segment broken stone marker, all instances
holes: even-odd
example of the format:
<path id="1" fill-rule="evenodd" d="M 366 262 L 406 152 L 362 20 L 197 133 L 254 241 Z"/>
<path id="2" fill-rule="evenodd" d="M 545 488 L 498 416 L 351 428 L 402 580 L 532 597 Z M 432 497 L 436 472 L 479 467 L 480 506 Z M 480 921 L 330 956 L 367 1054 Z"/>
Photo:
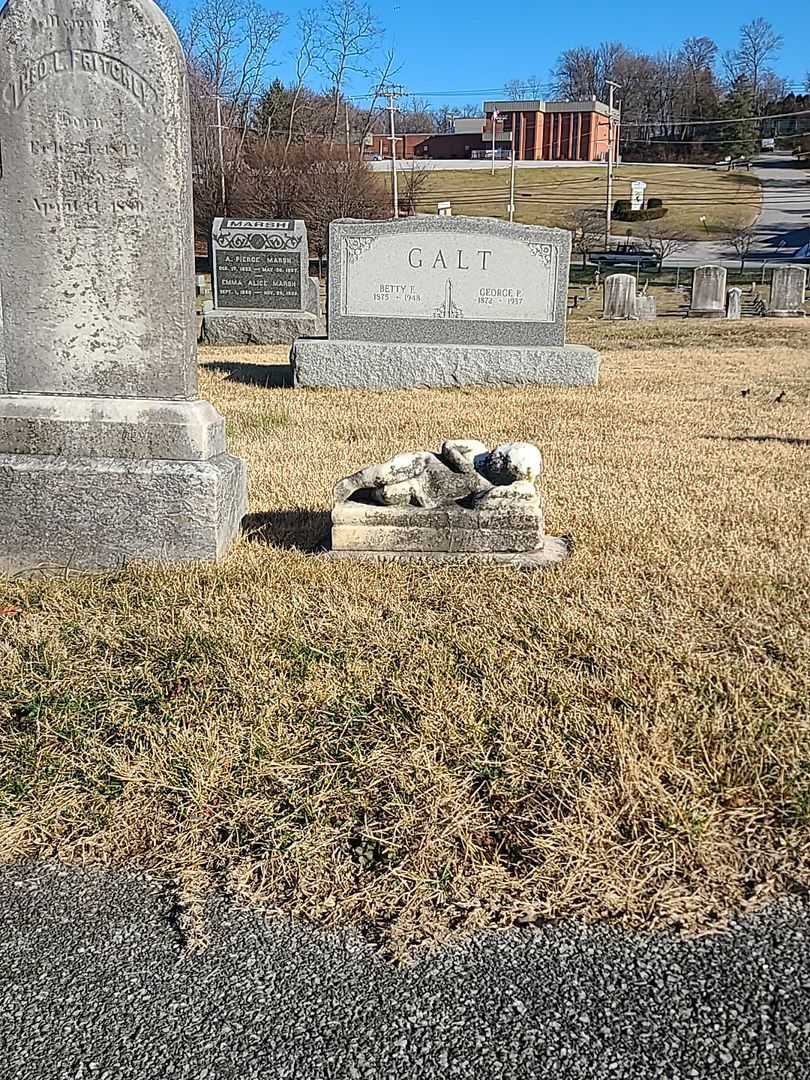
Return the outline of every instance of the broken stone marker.
<path id="1" fill-rule="evenodd" d="M 439 453 L 426 452 L 402 453 L 385 463 L 371 465 L 340 481 L 335 487 L 330 558 L 377 560 L 495 562 L 536 569 L 566 559 L 569 550 L 565 539 L 545 536 L 542 500 L 535 487 L 544 466 L 539 448 L 529 443 L 506 444 L 491 450 L 476 440 L 445 441 Z"/>
<path id="2" fill-rule="evenodd" d="M 191 164 L 186 60 L 168 19 L 151 0 L 11 0 L 0 12 L 0 301 L 0 572 L 26 572 L 51 566 L 95 570 L 135 560 L 210 560 L 223 554 L 238 531 L 246 506 L 245 465 L 226 451 L 223 417 L 197 394 Z"/>
<path id="3" fill-rule="evenodd" d="M 766 313 L 767 317 L 802 317 L 806 314 L 804 306 L 807 273 L 806 268 L 798 266 L 782 266 L 774 269 L 772 277 L 769 306 Z"/>
<path id="4" fill-rule="evenodd" d="M 640 294 L 635 297 L 635 317 L 640 321 L 655 321 L 657 317 L 657 312 L 656 297 L 645 294 Z"/>
<path id="5" fill-rule="evenodd" d="M 728 292 L 726 318 L 729 320 L 740 320 L 742 309 L 742 289 L 738 287 L 731 287 Z"/>

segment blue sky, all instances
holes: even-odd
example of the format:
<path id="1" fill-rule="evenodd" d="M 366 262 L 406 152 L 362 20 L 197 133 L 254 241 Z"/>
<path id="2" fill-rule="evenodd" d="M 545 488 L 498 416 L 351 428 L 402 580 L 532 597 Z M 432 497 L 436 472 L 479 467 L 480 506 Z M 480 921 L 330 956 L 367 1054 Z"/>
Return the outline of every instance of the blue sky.
<path id="1" fill-rule="evenodd" d="M 433 102 L 463 103 L 481 101 L 485 92 L 502 86 L 507 80 L 535 75 L 546 81 L 560 51 L 578 45 L 597 45 L 602 39 L 617 40 L 632 48 L 652 52 L 665 47 L 676 47 L 685 37 L 705 35 L 714 38 L 722 52 L 734 46 L 740 25 L 759 15 L 769 19 L 785 41 L 775 67 L 790 83 L 803 83 L 810 67 L 810 3 L 806 0 L 767 6 L 760 0 L 680 0 L 675 4 L 620 0 L 609 5 L 590 0 L 562 3 L 523 3 L 519 0 L 497 3 L 486 0 L 381 0 L 371 4 L 387 32 L 387 43 L 394 47 L 402 68 L 397 80 L 417 94 L 441 92 Z M 276 53 L 278 77 L 289 78 L 292 69 L 288 58 L 294 46 L 293 32 L 287 32 Z M 292 4 L 279 0 L 269 0 L 267 5 L 287 13 L 292 28 L 298 9 L 318 5 L 312 1 Z M 444 98 L 444 91 L 471 91 L 467 96 Z M 355 78 L 350 91 L 359 94 L 366 88 Z M 175 0 L 180 11 L 187 10 L 193 0 Z"/>

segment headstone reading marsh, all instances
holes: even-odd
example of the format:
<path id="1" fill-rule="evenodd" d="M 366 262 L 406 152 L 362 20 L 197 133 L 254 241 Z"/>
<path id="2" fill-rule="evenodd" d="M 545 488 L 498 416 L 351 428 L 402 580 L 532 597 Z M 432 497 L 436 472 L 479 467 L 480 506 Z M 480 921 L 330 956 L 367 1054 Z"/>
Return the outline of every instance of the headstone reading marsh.
<path id="1" fill-rule="evenodd" d="M 564 539 L 545 536 L 542 500 L 535 487 L 544 467 L 538 447 L 525 443 L 506 444 L 491 450 L 477 440 L 454 440 L 445 442 L 439 453 L 425 452 L 401 453 L 386 463 L 370 465 L 342 480 L 335 486 L 330 558 L 383 560 L 499 562 L 529 568 L 540 568 L 566 559 L 569 549 Z"/>
<path id="2" fill-rule="evenodd" d="M 806 268 L 799 266 L 780 266 L 773 269 L 769 302 L 766 314 L 770 317 L 802 317 L 806 314 L 804 306 L 807 273 Z"/>
<path id="3" fill-rule="evenodd" d="M 214 308 L 205 313 L 202 339 L 211 344 L 261 344 L 290 343 L 300 336 L 322 332 L 320 322 L 320 291 L 318 282 L 309 276 L 309 255 L 305 223 L 299 220 L 264 220 L 216 218 L 212 226 L 211 253 Z"/>
<path id="4" fill-rule="evenodd" d="M 726 318 L 726 291 L 727 273 L 726 268 L 721 266 L 707 265 L 695 269 L 693 276 L 691 304 L 688 317 L 715 318 Z"/>
<path id="5" fill-rule="evenodd" d="M 163 13 L 151 0 L 88 0 L 79 7 L 67 0 L 11 0 L 0 13 L 0 293 L 3 313 L 0 372 L 0 570 L 15 571 L 56 564 L 91 569 L 113 566 L 131 559 L 213 559 L 223 553 L 238 529 L 246 506 L 244 462 L 225 453 L 224 419 L 197 395 L 191 181 L 186 65 L 177 37 Z"/>
<path id="6" fill-rule="evenodd" d="M 577 386 L 597 383 L 600 356 L 592 349 L 564 344 L 571 237 L 567 231 L 506 223 L 492 219 L 425 215 L 390 221 L 338 220 L 329 227 L 328 339 L 296 340 L 291 355 L 295 385 L 381 389 L 401 387 L 541 383 Z"/>
<path id="7" fill-rule="evenodd" d="M 606 277 L 604 283 L 604 293 L 603 316 L 604 320 L 630 320 L 636 318 L 636 281 L 633 275 L 618 273 Z"/>

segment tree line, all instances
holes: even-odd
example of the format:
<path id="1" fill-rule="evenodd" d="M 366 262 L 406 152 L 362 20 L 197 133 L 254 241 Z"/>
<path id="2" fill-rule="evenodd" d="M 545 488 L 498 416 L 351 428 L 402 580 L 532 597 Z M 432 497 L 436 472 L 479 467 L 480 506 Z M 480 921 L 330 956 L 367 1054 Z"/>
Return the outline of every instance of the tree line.
<path id="1" fill-rule="evenodd" d="M 212 218 L 218 214 L 306 217 L 316 250 L 324 246 L 329 215 L 379 217 L 388 213 L 385 194 L 363 163 L 363 147 L 370 133 L 388 130 L 386 87 L 400 75 L 397 58 L 384 47 L 384 31 L 371 7 L 362 0 L 330 0 L 299 13 L 292 26 L 285 15 L 256 0 L 199 0 L 182 21 L 166 8 L 184 44 L 189 64 L 196 221 L 199 235 L 206 235 Z M 626 159 L 705 161 L 724 153 L 738 156 L 752 153 L 762 134 L 789 135 L 790 123 L 772 131 L 749 117 L 810 109 L 810 75 L 806 95 L 795 95 L 773 68 L 783 41 L 768 21 L 759 17 L 741 27 L 737 46 L 724 54 L 709 37 L 689 37 L 678 48 L 651 54 L 634 51 L 617 42 L 568 49 L 561 55 L 547 84 L 534 77 L 510 80 L 503 89 L 506 98 L 607 99 L 609 82 L 617 83 L 622 116 L 622 153 Z M 435 108 L 426 100 L 401 95 L 397 103 L 397 133 L 449 131 L 455 117 L 479 115 L 481 103 Z M 292 75 L 285 81 L 273 76 L 284 38 L 291 30 L 294 43 L 290 63 Z M 810 124 L 795 118 L 794 131 L 810 131 Z"/>

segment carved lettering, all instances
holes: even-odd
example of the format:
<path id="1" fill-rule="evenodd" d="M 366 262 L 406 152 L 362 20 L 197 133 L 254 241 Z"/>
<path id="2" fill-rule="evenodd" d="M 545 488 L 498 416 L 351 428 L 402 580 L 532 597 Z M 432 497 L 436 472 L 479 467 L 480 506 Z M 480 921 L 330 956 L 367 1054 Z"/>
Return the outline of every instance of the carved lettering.
<path id="1" fill-rule="evenodd" d="M 25 64 L 23 72 L 2 88 L 2 101 L 7 111 L 16 111 L 37 86 L 54 75 L 79 72 L 100 75 L 122 87 L 141 108 L 154 114 L 158 111 L 159 96 L 157 90 L 142 76 L 123 61 L 107 54 L 87 49 L 65 49 L 51 52 Z"/>

